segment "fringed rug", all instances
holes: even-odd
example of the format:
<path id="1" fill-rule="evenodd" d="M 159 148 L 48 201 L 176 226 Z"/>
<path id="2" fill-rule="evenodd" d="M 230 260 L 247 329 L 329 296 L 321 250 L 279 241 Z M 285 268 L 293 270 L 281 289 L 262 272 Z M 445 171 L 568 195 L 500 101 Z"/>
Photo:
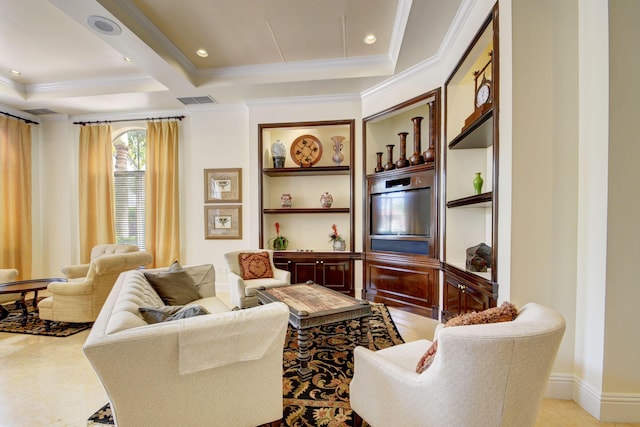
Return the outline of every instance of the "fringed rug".
<path id="1" fill-rule="evenodd" d="M 16 333 L 25 334 L 50 336 L 59 337 L 66 337 L 90 328 L 93 323 L 75 323 L 51 322 L 50 330 L 48 332 L 45 327 L 45 322 L 38 317 L 38 313 L 34 311 L 31 300 L 28 301 L 28 314 L 27 323 L 22 327 L 23 316 L 22 309 L 18 309 L 13 302 L 2 306 L 9 311 L 8 317 L 0 321 L 0 332 Z"/>
<path id="2" fill-rule="evenodd" d="M 353 373 L 353 351 L 359 340 L 359 321 L 352 320 L 313 328 L 309 332 L 311 360 L 309 364 L 313 374 L 310 380 L 301 381 L 297 373 L 297 333 L 289 326 L 283 356 L 283 383 L 284 405 L 282 427 L 346 427 L 353 426 L 353 414 L 349 402 L 349 386 Z M 399 344 L 404 343 L 386 307 L 382 304 L 372 304 L 372 315 L 370 319 L 370 349 L 377 350 Z M 88 426 L 114 425 L 109 403 L 88 418 Z"/>

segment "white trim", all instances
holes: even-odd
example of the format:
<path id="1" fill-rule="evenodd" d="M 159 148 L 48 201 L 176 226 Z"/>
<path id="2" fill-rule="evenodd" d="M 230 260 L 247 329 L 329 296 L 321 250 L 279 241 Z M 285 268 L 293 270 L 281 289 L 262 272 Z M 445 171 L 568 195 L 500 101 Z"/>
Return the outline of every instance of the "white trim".
<path id="1" fill-rule="evenodd" d="M 355 94 L 344 94 L 340 95 L 327 95 L 311 96 L 268 98 L 264 98 L 248 99 L 243 102 L 248 106 L 268 105 L 291 104 L 303 104 L 311 102 L 317 103 L 322 102 L 328 102 L 332 103 L 339 102 L 345 102 L 360 101 L 361 99 L 359 95 Z"/>

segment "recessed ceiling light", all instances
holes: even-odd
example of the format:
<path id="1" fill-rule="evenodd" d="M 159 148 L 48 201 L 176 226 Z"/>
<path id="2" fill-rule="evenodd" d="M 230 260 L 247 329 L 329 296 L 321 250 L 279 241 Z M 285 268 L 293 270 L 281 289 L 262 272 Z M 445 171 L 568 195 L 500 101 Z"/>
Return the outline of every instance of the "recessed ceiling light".
<path id="1" fill-rule="evenodd" d="M 87 23 L 90 28 L 100 33 L 108 35 L 118 35 L 122 33 L 120 26 L 114 21 L 104 17 L 95 15 L 92 15 L 87 18 Z"/>
<path id="2" fill-rule="evenodd" d="M 366 34 L 368 35 L 364 36 L 363 41 L 366 44 L 371 44 L 375 43 L 377 39 L 375 35 L 373 34 Z"/>
<path id="3" fill-rule="evenodd" d="M 13 70 L 9 70 L 12 75 L 19 76 L 23 73 L 19 72 L 21 71 L 15 70 L 11 69 Z"/>
<path id="4" fill-rule="evenodd" d="M 208 52 L 204 49 L 198 49 L 196 52 L 197 55 L 203 58 L 209 57 L 208 56 Z"/>
<path id="5" fill-rule="evenodd" d="M 131 58 L 125 56 L 125 57 L 122 58 L 125 60 L 125 61 L 130 63 L 133 62 Z"/>

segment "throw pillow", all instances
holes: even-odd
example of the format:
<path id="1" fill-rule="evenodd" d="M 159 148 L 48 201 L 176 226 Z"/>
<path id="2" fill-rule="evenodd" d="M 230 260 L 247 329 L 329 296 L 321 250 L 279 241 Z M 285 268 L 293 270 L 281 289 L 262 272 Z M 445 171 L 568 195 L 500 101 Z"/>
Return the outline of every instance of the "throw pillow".
<path id="1" fill-rule="evenodd" d="M 210 314 L 210 312 L 203 307 L 198 305 L 194 305 L 190 306 L 174 306 L 152 307 L 140 307 L 139 310 L 147 324 L 161 323 L 160 322 L 170 321 L 197 316 L 199 315 Z"/>
<path id="2" fill-rule="evenodd" d="M 515 319 L 518 312 L 516 307 L 512 304 L 505 301 L 500 306 L 491 308 L 480 312 L 465 313 L 450 319 L 443 327 L 470 325 L 477 324 L 485 324 L 511 321 Z M 435 340 L 419 361 L 416 367 L 416 373 L 423 373 L 432 363 L 436 353 L 438 344 L 437 340 Z"/>
<path id="3" fill-rule="evenodd" d="M 167 271 L 155 272 L 145 272 L 144 275 L 166 305 L 173 306 L 184 305 L 190 302 L 202 298 L 196 287 L 194 279 L 187 273 L 176 260 Z"/>
<path id="4" fill-rule="evenodd" d="M 270 258 L 268 252 L 256 252 L 252 253 L 241 253 L 238 255 L 240 268 L 241 268 L 242 278 L 246 280 L 266 278 L 273 278 L 273 273 Z"/>

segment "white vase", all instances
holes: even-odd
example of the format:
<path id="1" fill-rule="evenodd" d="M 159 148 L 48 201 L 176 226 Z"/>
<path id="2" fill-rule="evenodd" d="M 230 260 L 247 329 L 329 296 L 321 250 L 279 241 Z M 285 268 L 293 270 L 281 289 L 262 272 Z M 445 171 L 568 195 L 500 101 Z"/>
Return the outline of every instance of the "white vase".
<path id="1" fill-rule="evenodd" d="M 342 153 L 343 145 L 343 140 L 346 138 L 342 136 L 334 136 L 330 138 L 333 142 L 333 147 L 334 153 L 332 159 L 336 165 L 340 165 L 344 158 L 344 154 Z"/>

